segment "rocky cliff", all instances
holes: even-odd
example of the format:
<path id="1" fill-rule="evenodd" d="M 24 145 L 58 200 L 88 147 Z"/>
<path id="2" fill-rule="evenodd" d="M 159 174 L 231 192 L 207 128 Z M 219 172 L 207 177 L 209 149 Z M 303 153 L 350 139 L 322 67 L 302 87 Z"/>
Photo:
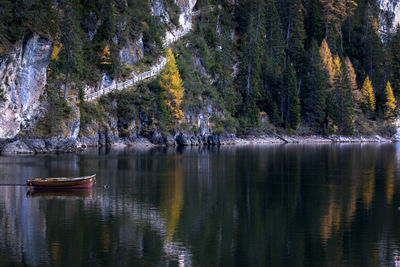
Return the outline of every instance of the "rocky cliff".
<path id="1" fill-rule="evenodd" d="M 0 57 L 0 89 L 3 93 L 3 100 L 0 100 L 0 138 L 11 138 L 17 135 L 23 129 L 31 125 L 40 115 L 40 97 L 42 96 L 44 87 L 46 84 L 46 70 L 49 63 L 52 51 L 52 43 L 48 39 L 42 38 L 37 35 L 33 35 L 17 43 L 11 53 Z"/>
<path id="2" fill-rule="evenodd" d="M 388 26 L 392 28 L 390 29 L 394 29 L 400 22 L 400 1 L 398 0 L 377 0 L 378 4 L 378 5 L 382 11 L 380 18 L 381 22 L 380 21 L 381 28 L 385 28 Z M 385 24 L 390 24 L 388 25 Z"/>

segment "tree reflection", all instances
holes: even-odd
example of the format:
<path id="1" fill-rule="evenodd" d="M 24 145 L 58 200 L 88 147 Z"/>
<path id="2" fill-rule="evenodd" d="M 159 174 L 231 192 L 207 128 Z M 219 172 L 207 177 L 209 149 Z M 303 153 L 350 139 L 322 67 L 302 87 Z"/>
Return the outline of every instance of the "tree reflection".
<path id="1" fill-rule="evenodd" d="M 252 266 L 357 266 L 394 265 L 394 260 L 400 249 L 400 234 L 397 229 L 400 222 L 400 216 L 397 208 L 400 198 L 396 177 L 398 166 L 396 146 L 388 145 L 281 145 L 261 147 L 180 148 L 179 151 L 163 149 L 95 155 L 86 154 L 73 157 L 48 157 L 47 172 L 52 175 L 56 174 L 62 161 L 73 161 L 65 165 L 84 173 L 95 171 L 98 175 L 98 186 L 92 194 L 72 195 L 26 194 L 24 188 L 0 187 L 0 260 L 6 265 L 18 265 L 22 258 L 25 265 L 77 266 L 82 265 L 137 265 Z M 30 157 L 35 162 L 24 175 L 34 176 L 43 172 L 43 164 Z M 0 158 L 9 162 L 1 166 L 9 174 L 27 163 L 9 164 L 10 159 Z M 109 189 L 102 188 L 104 184 L 110 185 Z"/>

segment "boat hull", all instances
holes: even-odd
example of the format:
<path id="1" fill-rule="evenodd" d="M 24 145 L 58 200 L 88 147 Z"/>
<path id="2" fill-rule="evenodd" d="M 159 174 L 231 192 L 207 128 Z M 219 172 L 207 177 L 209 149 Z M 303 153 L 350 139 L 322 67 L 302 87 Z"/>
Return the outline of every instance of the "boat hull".
<path id="1" fill-rule="evenodd" d="M 45 179 L 39 180 L 41 179 L 27 180 L 27 184 L 30 190 L 50 190 L 79 189 L 88 189 L 92 188 L 96 178 L 96 175 L 89 176 L 80 178 L 53 178 Z"/>

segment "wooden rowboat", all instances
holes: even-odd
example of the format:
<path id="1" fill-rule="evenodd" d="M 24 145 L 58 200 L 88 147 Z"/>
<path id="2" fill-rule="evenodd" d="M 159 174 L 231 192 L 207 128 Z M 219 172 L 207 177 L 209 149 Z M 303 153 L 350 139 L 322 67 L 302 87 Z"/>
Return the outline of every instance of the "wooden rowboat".
<path id="1" fill-rule="evenodd" d="M 36 178 L 31 180 L 27 180 L 27 184 L 31 190 L 52 189 L 50 190 L 71 189 L 88 189 L 92 188 L 96 178 L 96 174 L 92 175 L 83 177 L 71 178 L 66 177 L 54 178 Z"/>

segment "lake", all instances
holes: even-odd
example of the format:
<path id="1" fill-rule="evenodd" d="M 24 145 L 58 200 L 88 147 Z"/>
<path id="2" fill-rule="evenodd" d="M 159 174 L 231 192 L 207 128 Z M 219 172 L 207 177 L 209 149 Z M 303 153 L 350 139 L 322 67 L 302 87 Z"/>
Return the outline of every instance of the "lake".
<path id="1" fill-rule="evenodd" d="M 284 145 L 166 148 L 115 150 L 91 150 L 77 154 L 0 157 L 0 252 L 0 266 L 263 266 L 395 266 L 400 256 L 400 144 L 328 144 L 324 145 Z M 97 173 L 97 182 L 92 191 L 52 192 L 31 192 L 24 186 L 8 186 L 4 184 L 23 184 L 27 178 L 59 176 L 82 176 Z"/>

